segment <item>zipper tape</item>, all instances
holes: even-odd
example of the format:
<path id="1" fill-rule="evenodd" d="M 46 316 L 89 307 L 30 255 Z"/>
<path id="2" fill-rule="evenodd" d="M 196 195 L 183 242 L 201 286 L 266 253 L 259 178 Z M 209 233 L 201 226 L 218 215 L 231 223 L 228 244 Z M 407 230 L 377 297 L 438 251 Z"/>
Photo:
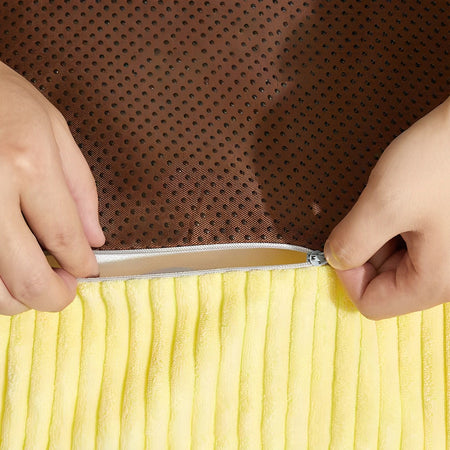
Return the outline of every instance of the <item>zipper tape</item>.
<path id="1" fill-rule="evenodd" d="M 119 250 L 102 250 L 94 251 L 100 270 L 100 276 L 93 278 L 82 278 L 78 281 L 89 282 L 132 279 L 200 275 L 221 272 L 304 268 L 314 266 L 321 266 L 327 264 L 323 252 L 293 245 L 270 243 L 233 243 L 229 244 L 220 244 L 153 249 Z M 49 260 L 52 266 L 57 267 L 56 261 L 50 255 Z"/>

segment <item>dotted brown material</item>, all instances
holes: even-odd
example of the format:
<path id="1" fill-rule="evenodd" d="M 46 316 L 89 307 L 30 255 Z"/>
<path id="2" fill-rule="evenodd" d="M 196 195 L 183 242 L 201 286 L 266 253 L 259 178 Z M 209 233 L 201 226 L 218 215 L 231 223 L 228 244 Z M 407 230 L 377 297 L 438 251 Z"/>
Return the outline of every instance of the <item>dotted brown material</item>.
<path id="1" fill-rule="evenodd" d="M 99 189 L 101 222 L 107 237 L 106 248 L 137 248 L 233 242 L 282 242 L 320 248 L 330 232 L 356 201 L 377 159 L 392 139 L 446 98 L 449 90 L 449 1 L 268 1 L 27 1 L 0 1 L 0 59 L 31 81 L 64 114 L 93 171 Z"/>

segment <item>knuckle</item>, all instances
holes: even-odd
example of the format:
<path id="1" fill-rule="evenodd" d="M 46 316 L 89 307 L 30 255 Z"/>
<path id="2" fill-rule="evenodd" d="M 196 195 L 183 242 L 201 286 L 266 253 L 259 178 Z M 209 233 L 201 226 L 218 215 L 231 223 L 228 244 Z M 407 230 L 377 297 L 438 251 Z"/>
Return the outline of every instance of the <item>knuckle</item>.
<path id="1" fill-rule="evenodd" d="M 1 289 L 2 293 L 0 296 L 0 315 L 12 316 L 23 312 L 29 309 L 29 308 L 19 301 L 6 292 Z"/>
<path id="2" fill-rule="evenodd" d="M 25 311 L 25 308 L 23 311 L 17 310 L 18 311 L 14 310 L 11 306 L 8 306 L 0 305 L 0 314 L 4 316 L 13 316 Z"/>
<path id="3" fill-rule="evenodd" d="M 74 232 L 72 233 L 58 233 L 52 236 L 52 241 L 49 243 L 45 243 L 46 249 L 60 261 L 61 267 L 73 276 L 77 278 L 83 278 L 95 275 L 98 271 L 97 262 L 88 244 Z"/>
<path id="4" fill-rule="evenodd" d="M 362 307 L 358 306 L 358 308 L 361 314 L 366 318 L 373 321 L 379 321 L 388 317 L 384 315 L 378 311 L 376 311 L 370 308 Z"/>
<path id="5" fill-rule="evenodd" d="M 49 289 L 49 285 L 50 281 L 48 275 L 44 271 L 36 270 L 34 272 L 30 272 L 22 281 L 22 282 L 18 288 L 16 288 L 13 294 L 20 301 L 22 301 L 27 304 L 31 301 L 32 302 L 43 298 Z"/>
<path id="6" fill-rule="evenodd" d="M 29 308 L 22 304 L 18 301 L 14 300 L 14 304 L 10 303 L 6 305 L 1 304 L 0 309 L 0 313 L 1 315 L 10 316 L 14 316 L 22 313 L 29 310 Z"/>
<path id="7" fill-rule="evenodd" d="M 62 310 L 72 302 L 75 297 L 67 290 L 55 289 L 56 286 L 52 285 L 52 280 L 48 274 L 37 271 L 29 275 L 23 282 L 20 287 L 14 293 L 14 297 L 16 298 L 25 305 L 30 306 L 34 309 L 41 311 L 54 312 L 58 312 Z"/>
<path id="8" fill-rule="evenodd" d="M 361 314 L 366 318 L 373 321 L 378 321 L 389 317 L 383 309 L 384 308 L 378 308 L 370 302 L 360 301 L 355 304 Z"/>
<path id="9" fill-rule="evenodd" d="M 54 301 L 45 306 L 45 311 L 50 312 L 59 312 L 66 308 L 66 307 L 70 305 L 75 298 L 75 296 L 73 296 L 66 294 L 68 295 L 57 297 L 59 298 L 54 299 Z"/>
<path id="10" fill-rule="evenodd" d="M 390 317 L 388 313 L 385 308 L 379 306 L 377 301 L 370 300 L 366 299 L 361 299 L 358 301 L 353 301 L 353 302 L 361 314 L 367 319 L 374 321 L 378 321 Z"/>
<path id="11" fill-rule="evenodd" d="M 87 255 L 82 258 L 83 260 L 81 264 L 79 264 L 79 270 L 72 274 L 78 278 L 86 278 L 94 276 L 98 273 L 98 266 L 94 256 L 94 258 L 93 258 L 89 255 Z"/>
<path id="12" fill-rule="evenodd" d="M 33 143 L 28 143 L 25 142 L 21 143 L 16 143 L 13 145 L 9 145 L 6 151 L 2 152 L 8 161 L 8 167 L 11 169 L 10 176 L 15 175 L 21 179 L 32 180 L 37 180 L 41 179 L 48 161 L 44 154 L 47 152 L 43 152 Z"/>
<path id="13" fill-rule="evenodd" d="M 53 231 L 50 238 L 46 240 L 45 245 L 47 249 L 51 252 L 57 252 L 64 251 L 72 247 L 75 240 L 76 232 L 69 226 L 60 226 L 57 230 Z"/>

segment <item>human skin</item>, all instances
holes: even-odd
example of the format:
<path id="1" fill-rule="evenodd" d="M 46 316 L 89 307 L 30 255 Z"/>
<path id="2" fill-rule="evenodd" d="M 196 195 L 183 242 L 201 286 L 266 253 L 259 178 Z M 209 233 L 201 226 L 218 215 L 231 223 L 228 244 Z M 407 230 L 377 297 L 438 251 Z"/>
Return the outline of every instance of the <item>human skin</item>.
<path id="1" fill-rule="evenodd" d="M 325 245 L 325 255 L 331 266 L 335 268 L 350 297 L 361 312 L 370 319 L 382 319 L 428 308 L 450 301 L 450 99 L 447 100 L 429 113 L 396 138 L 387 148 L 371 173 L 365 189 L 348 215 L 335 227 Z"/>
<path id="2" fill-rule="evenodd" d="M 54 107 L 26 80 L 0 61 L 0 231 L 2 238 L 0 257 L 0 314 L 14 315 L 30 308 L 45 311 L 59 311 L 68 305 L 76 295 L 76 277 L 97 276 L 98 266 L 91 247 L 102 246 L 105 238 L 98 221 L 98 202 L 95 182 L 88 166 L 73 138 L 61 113 Z M 51 269 L 41 247 L 49 251 L 60 263 L 61 269 Z"/>

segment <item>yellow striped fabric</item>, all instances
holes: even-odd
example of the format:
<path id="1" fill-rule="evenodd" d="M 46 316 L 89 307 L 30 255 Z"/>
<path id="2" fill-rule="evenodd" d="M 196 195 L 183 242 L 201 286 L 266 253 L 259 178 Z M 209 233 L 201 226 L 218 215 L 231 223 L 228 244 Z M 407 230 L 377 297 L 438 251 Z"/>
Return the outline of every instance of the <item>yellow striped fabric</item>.
<path id="1" fill-rule="evenodd" d="M 346 297 L 331 269 L 326 266 L 305 269 L 216 273 L 198 276 L 80 283 L 76 300 L 62 313 L 38 313 L 30 311 L 14 317 L 0 317 L 1 449 L 109 449 L 261 449 L 445 449 L 450 441 L 448 412 L 450 400 L 448 361 L 450 353 L 450 310 L 447 305 L 397 318 L 375 323 L 361 316 Z"/>

